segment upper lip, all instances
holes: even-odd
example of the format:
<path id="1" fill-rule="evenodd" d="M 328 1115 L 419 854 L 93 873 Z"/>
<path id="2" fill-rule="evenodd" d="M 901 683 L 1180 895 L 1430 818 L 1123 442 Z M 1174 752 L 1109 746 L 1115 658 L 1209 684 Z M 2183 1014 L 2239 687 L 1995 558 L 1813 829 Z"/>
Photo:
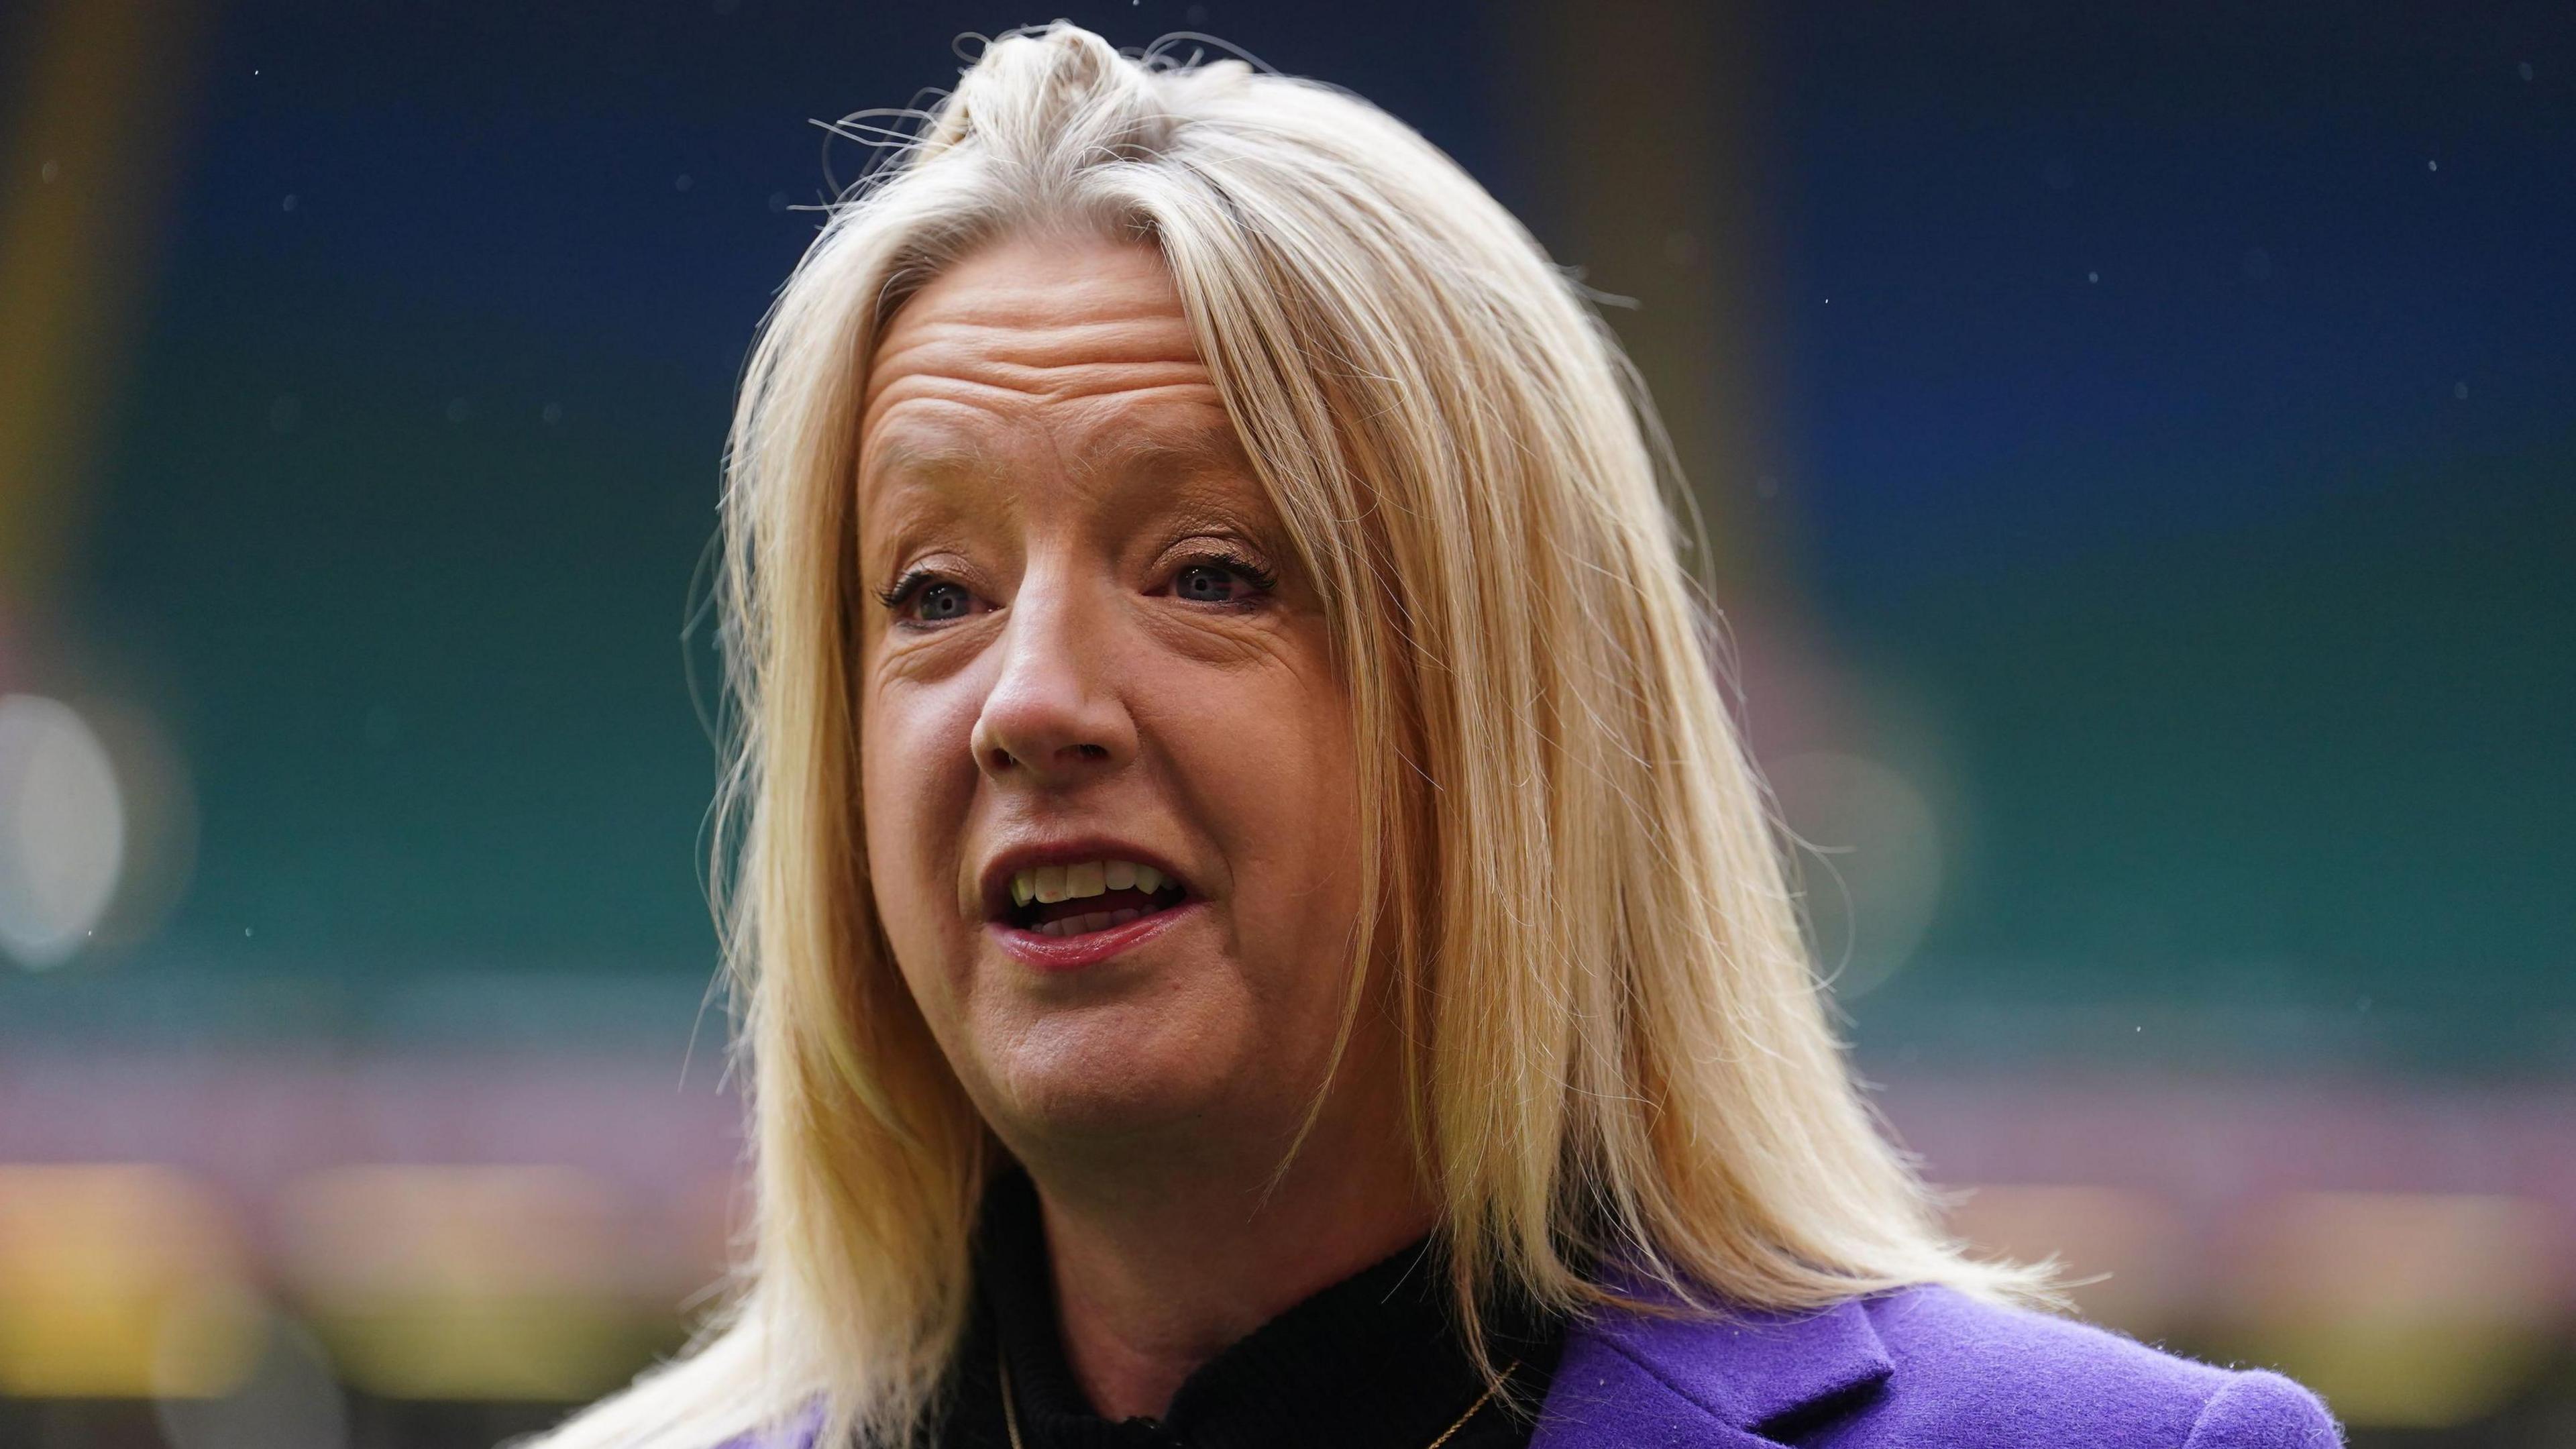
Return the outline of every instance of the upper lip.
<path id="1" fill-rule="evenodd" d="M 1016 873 L 1051 865 L 1065 865 L 1096 861 L 1124 861 L 1152 867 L 1186 889 L 1187 877 L 1158 852 L 1104 835 L 1021 844 L 1004 850 L 992 857 L 980 872 L 979 885 L 985 920 L 1003 920 L 1013 907 L 1011 886 Z"/>

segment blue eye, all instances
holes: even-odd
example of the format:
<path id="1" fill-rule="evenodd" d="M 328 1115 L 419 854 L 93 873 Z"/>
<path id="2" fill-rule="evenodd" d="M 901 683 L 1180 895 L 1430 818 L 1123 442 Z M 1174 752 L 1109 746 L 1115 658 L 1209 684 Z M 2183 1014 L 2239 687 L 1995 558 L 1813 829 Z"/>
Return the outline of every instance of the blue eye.
<path id="1" fill-rule="evenodd" d="M 980 601 L 968 586 L 916 569 L 877 596 L 901 627 L 914 627 L 955 622 L 976 613 Z"/>
<path id="2" fill-rule="evenodd" d="M 962 587 L 953 583 L 940 582 L 927 585 L 920 589 L 916 597 L 916 617 L 928 623 L 963 617 L 971 606 L 971 595 Z"/>
<path id="3" fill-rule="evenodd" d="M 1174 580 L 1174 592 L 1179 597 L 1196 602 L 1217 603 L 1235 602 L 1239 596 L 1235 590 L 1246 582 L 1232 567 L 1218 564 L 1193 564 L 1181 570 Z"/>

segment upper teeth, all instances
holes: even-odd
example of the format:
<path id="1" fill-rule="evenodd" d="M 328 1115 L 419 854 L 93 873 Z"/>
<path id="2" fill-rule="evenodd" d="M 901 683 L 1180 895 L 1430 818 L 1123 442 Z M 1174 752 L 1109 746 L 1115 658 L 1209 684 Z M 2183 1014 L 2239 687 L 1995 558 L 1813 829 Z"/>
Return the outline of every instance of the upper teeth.
<path id="1" fill-rule="evenodd" d="M 1015 907 L 1097 896 L 1109 890 L 1133 888 L 1152 895 L 1163 887 L 1167 878 L 1154 867 L 1116 860 L 1040 867 L 1015 873 L 1012 883 L 1012 896 Z"/>

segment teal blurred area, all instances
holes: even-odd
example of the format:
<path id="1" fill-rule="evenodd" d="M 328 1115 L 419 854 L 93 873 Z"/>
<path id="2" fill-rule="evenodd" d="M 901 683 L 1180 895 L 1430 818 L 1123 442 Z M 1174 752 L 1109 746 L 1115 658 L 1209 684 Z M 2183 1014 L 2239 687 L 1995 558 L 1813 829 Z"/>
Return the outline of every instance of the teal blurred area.
<path id="1" fill-rule="evenodd" d="M 1463 162 L 1597 293 L 1662 404 L 1707 522 L 1732 687 L 1797 851 L 1810 924 L 1866 1078 L 1978 1244 L 2071 1265 L 2088 1316 L 2207 1356 L 2282 1366 L 2325 1392 L 2364 1446 L 2576 1443 L 2576 298 L 2576 28 L 2556 5 L 2292 5 L 2050 13 L 2011 5 L 1134 3 L 1070 8 L 1121 46 L 1198 30 L 1380 102 Z M 762 308 L 865 155 L 808 124 L 945 82 L 958 36 L 1050 17 L 969 7 L 716 0 L 659 10 L 185 0 L 44 0 L 0 13 L 0 1445 L 466 1445 L 543 1425 L 678 1343 L 740 1224 L 739 1135 L 705 888 L 720 699 L 705 576 L 732 385 Z"/>

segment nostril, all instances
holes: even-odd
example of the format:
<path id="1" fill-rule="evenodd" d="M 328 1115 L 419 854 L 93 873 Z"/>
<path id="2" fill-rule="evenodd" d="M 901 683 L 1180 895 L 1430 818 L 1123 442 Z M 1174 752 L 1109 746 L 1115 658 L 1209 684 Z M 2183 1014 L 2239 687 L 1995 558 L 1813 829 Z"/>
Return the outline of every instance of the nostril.
<path id="1" fill-rule="evenodd" d="M 1084 744 L 1078 748 L 1081 756 L 1085 760 L 1099 761 L 1108 758 L 1110 752 L 1106 747 L 1096 744 Z"/>
<path id="2" fill-rule="evenodd" d="M 1007 749 L 995 748 L 989 752 L 991 768 L 997 771 L 1008 770 L 1016 761 Z"/>

